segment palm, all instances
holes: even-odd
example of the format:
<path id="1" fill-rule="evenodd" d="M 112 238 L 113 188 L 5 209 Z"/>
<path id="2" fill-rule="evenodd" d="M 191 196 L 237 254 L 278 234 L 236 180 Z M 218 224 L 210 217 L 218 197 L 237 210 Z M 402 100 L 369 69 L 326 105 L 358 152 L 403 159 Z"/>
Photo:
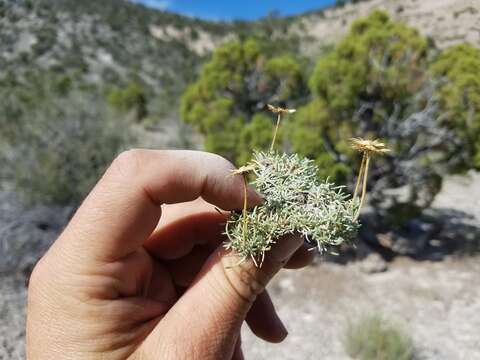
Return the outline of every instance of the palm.
<path id="1" fill-rule="evenodd" d="M 89 289 L 87 296 L 103 303 L 102 310 L 91 317 L 91 308 L 86 309 L 86 315 L 81 317 L 82 328 L 97 327 L 98 335 L 104 338 L 112 359 L 123 359 L 135 353 L 166 314 L 191 283 L 212 251 L 218 246 L 222 239 L 221 223 L 225 217 L 213 211 L 211 205 L 198 201 L 189 205 L 172 205 L 167 207 L 156 230 L 143 247 L 123 258 L 98 269 L 98 273 L 87 279 L 89 284 L 82 283 L 82 289 Z M 192 239 L 184 240 L 187 232 L 199 227 L 205 230 L 192 243 Z M 89 349 L 104 354 L 106 350 L 104 346 L 100 346 L 96 349 Z M 209 211 L 198 211 L 202 209 Z"/>

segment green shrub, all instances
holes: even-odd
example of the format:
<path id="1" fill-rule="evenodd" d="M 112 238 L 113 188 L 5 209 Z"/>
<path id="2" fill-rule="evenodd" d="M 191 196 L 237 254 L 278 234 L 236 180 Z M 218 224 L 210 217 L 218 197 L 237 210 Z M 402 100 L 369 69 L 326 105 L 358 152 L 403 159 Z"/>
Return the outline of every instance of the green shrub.
<path id="1" fill-rule="evenodd" d="M 305 93 L 305 82 L 300 66 L 292 56 L 276 53 L 265 43 L 255 40 L 228 43 L 216 50 L 210 62 L 204 66 L 197 81 L 188 87 L 182 98 L 181 113 L 184 120 L 195 127 L 205 138 L 205 147 L 208 151 L 217 152 L 232 160 L 243 161 L 245 144 L 261 148 L 266 145 L 266 117 L 258 118 L 259 114 L 264 113 L 266 104 L 271 103 L 278 105 L 291 105 L 297 103 Z M 258 137 L 254 134 L 259 128 Z M 273 115 L 271 119 L 272 125 L 274 120 Z"/>
<path id="2" fill-rule="evenodd" d="M 146 90 L 138 81 L 131 81 L 123 88 L 114 88 L 110 90 L 107 96 L 108 103 L 116 110 L 122 112 L 128 112 L 132 111 L 136 121 L 140 121 L 148 115 L 147 104 L 147 97 Z"/>
<path id="3" fill-rule="evenodd" d="M 351 121 L 355 113 L 363 103 L 371 104 L 371 111 L 363 116 L 369 116 L 374 124 L 378 124 L 382 120 L 379 114 L 383 112 L 389 114 L 394 110 L 395 103 L 404 101 L 420 89 L 425 79 L 424 69 L 427 63 L 427 40 L 414 29 L 390 20 L 387 14 L 383 12 L 377 11 L 366 18 L 360 19 L 354 22 L 348 35 L 338 43 L 334 50 L 318 61 L 310 82 L 310 87 L 315 95 L 325 100 L 328 105 L 330 118 L 336 121 Z"/>
<path id="4" fill-rule="evenodd" d="M 334 131 L 348 139 L 351 134 L 347 132 L 346 134 L 342 135 L 342 128 L 336 127 L 335 123 L 331 122 L 324 99 L 315 99 L 305 106 L 300 108 L 293 121 L 287 125 L 290 129 L 290 139 L 296 152 L 311 159 L 314 159 L 319 169 L 319 176 L 323 178 L 331 178 L 340 183 L 345 183 L 348 177 L 352 172 L 352 165 L 346 163 L 340 158 L 340 154 L 335 152 L 335 145 L 340 146 L 343 144 L 330 144 L 327 133 Z M 353 157 L 354 152 L 345 142 L 342 150 Z M 326 149 L 333 149 L 330 152 Z"/>
<path id="5" fill-rule="evenodd" d="M 299 110 L 291 129 L 293 149 L 301 155 L 315 159 L 322 171 L 322 176 L 329 177 L 334 181 L 353 183 L 352 175 L 359 163 L 358 156 L 350 148 L 348 141 L 350 137 L 379 138 L 388 143 L 392 153 L 375 161 L 371 175 L 372 179 L 369 199 L 383 219 L 389 217 L 390 225 L 398 225 L 417 215 L 424 208 L 429 206 L 440 189 L 443 174 L 453 169 L 457 160 L 453 157 L 462 141 L 451 131 L 443 127 L 439 119 L 441 114 L 435 94 L 436 88 L 429 76 L 429 42 L 414 29 L 390 19 L 386 13 L 378 11 L 353 23 L 349 33 L 327 54 L 319 59 L 310 81 L 310 86 L 313 94 L 311 102 Z"/>
<path id="6" fill-rule="evenodd" d="M 431 69 L 432 75 L 441 80 L 441 85 L 438 90 L 438 94 L 440 98 L 441 109 L 443 113 L 442 122 L 457 132 L 465 140 L 464 147 L 458 151 L 467 153 L 466 161 L 463 165 L 467 168 L 474 166 L 480 169 L 480 143 L 478 140 L 480 136 L 480 79 L 478 75 L 480 72 L 480 50 L 470 45 L 465 44 L 461 44 L 448 49 L 439 55 L 437 59 L 432 63 Z"/>
<path id="7" fill-rule="evenodd" d="M 345 333 L 344 346 L 347 353 L 353 358 L 363 360 L 412 360 L 414 357 L 414 347 L 413 342 L 410 336 L 397 326 L 380 315 L 367 315 L 362 317 L 355 322 L 349 323 Z"/>
<path id="8" fill-rule="evenodd" d="M 273 133 L 272 116 L 266 113 L 261 115 L 260 113 L 253 116 L 251 122 L 241 128 L 240 140 L 237 147 L 238 151 L 237 159 L 239 164 L 245 164 L 251 160 L 252 152 L 253 151 L 269 150 L 272 140 Z M 277 144 L 282 143 L 282 133 L 281 128 L 277 136 Z"/>
<path id="9" fill-rule="evenodd" d="M 128 126 L 117 118 L 108 113 L 104 106 L 92 97 L 81 93 L 72 93 L 69 97 L 62 99 L 54 99 L 28 114 L 28 121 L 16 143 L 10 145 L 11 152 L 7 162 L 12 171 L 12 180 L 18 192 L 30 203 L 78 204 L 96 182 L 106 167 L 120 150 L 126 146 L 128 138 Z"/>

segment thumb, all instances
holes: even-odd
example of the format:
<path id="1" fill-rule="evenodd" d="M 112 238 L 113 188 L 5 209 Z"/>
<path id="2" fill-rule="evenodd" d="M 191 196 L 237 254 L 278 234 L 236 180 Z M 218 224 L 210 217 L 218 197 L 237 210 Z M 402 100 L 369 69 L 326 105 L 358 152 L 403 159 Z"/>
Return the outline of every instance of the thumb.
<path id="1" fill-rule="evenodd" d="M 299 236 L 287 236 L 278 241 L 266 255 L 263 265 L 259 268 L 250 260 L 239 263 L 240 258 L 233 253 L 226 250 L 221 246 L 210 256 L 190 288 L 186 292 L 164 317 L 152 334 L 152 343 L 156 343 L 156 349 L 165 351 L 165 343 L 170 334 L 175 334 L 174 342 L 181 345 L 181 352 L 188 350 L 187 355 L 195 354 L 195 358 L 206 359 L 227 359 L 231 358 L 243 322 L 251 306 L 259 294 L 263 292 L 267 284 L 273 277 L 287 262 L 303 243 L 303 239 Z"/>

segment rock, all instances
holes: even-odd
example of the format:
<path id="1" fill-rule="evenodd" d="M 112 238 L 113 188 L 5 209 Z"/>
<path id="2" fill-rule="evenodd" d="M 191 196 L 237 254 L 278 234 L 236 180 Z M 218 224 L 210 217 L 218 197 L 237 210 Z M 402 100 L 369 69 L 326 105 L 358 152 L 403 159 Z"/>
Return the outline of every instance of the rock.
<path id="1" fill-rule="evenodd" d="M 0 274 L 4 274 L 23 273 L 28 274 L 38 260 L 49 247 L 61 231 L 71 215 L 73 209 L 70 207 L 48 206 L 36 206 L 26 209 L 14 194 L 7 192 L 0 192 Z"/>
<path id="2" fill-rule="evenodd" d="M 406 225 L 399 229 L 377 234 L 376 237 L 376 242 L 384 248 L 389 250 L 393 253 L 398 255 L 415 256 L 419 256 L 424 252 L 428 245 L 429 240 L 439 231 L 439 224 L 428 222 L 419 218 L 408 221 Z"/>
<path id="3" fill-rule="evenodd" d="M 384 272 L 388 270 L 388 265 L 386 261 L 377 253 L 370 253 L 367 257 L 360 262 L 360 270 L 365 273 L 368 274 L 372 274 Z"/>

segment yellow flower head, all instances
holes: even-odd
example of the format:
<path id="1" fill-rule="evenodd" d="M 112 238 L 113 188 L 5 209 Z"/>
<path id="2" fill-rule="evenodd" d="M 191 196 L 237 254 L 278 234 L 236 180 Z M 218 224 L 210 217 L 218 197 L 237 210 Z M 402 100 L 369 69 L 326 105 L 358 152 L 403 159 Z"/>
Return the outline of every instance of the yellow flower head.
<path id="1" fill-rule="evenodd" d="M 269 111 L 270 111 L 277 114 L 282 113 L 295 113 L 296 111 L 296 109 L 290 109 L 278 107 L 276 107 L 272 105 L 268 104 L 267 106 Z"/>
<path id="2" fill-rule="evenodd" d="M 391 151 L 391 150 L 387 148 L 385 144 L 378 140 L 377 139 L 373 140 L 369 140 L 358 138 L 351 138 L 350 140 L 352 148 L 362 153 L 366 153 L 369 155 L 383 155 Z"/>

